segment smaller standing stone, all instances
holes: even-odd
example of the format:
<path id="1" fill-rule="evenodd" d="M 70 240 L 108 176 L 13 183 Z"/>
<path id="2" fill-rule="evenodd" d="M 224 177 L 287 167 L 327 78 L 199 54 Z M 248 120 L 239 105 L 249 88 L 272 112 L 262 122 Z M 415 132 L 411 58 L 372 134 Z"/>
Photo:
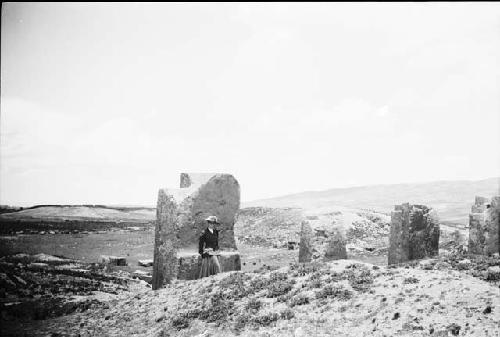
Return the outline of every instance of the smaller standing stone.
<path id="1" fill-rule="evenodd" d="M 327 244 L 324 260 L 325 261 L 337 260 L 342 259 L 347 259 L 346 241 L 345 236 L 339 229 L 335 229 L 332 234 Z"/>
<path id="2" fill-rule="evenodd" d="M 299 258 L 299 263 L 306 263 L 311 262 L 313 254 L 313 245 L 312 247 L 313 232 L 310 225 L 307 221 L 303 221 L 301 227 L 300 239 Z"/>

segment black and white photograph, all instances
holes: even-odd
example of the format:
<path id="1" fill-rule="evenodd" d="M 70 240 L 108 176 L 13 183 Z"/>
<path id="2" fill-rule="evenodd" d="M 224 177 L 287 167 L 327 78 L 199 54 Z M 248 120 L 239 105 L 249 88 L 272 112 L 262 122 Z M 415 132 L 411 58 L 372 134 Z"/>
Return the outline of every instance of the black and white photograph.
<path id="1" fill-rule="evenodd" d="M 87 2 L 1 2 L 0 133 L 0 336 L 272 337 L 453 336 L 500 337 L 500 6 L 498 2 L 232 2 Z"/>

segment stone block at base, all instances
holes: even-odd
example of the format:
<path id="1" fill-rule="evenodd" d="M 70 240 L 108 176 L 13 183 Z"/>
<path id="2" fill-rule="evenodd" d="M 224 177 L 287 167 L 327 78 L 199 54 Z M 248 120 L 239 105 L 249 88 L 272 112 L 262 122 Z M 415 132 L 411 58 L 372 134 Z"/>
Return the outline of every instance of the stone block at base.
<path id="1" fill-rule="evenodd" d="M 200 271 L 201 263 L 202 259 L 198 252 L 179 252 L 177 255 L 178 266 L 178 270 L 177 279 L 182 280 L 191 280 L 198 279 Z M 226 252 L 221 252 L 221 255 L 219 255 L 219 261 L 221 266 L 222 272 L 237 271 L 241 270 L 241 261 L 239 252 L 235 251 L 230 251 Z"/>
<path id="2" fill-rule="evenodd" d="M 127 262 L 125 257 L 103 255 L 102 255 L 101 254 L 99 261 L 101 262 L 100 263 L 113 266 L 127 266 Z"/>

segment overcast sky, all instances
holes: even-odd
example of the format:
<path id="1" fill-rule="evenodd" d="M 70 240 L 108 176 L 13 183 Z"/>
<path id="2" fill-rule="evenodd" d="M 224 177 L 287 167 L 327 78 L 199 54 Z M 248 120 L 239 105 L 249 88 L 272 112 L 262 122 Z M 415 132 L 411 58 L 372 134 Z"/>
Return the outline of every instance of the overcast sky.
<path id="1" fill-rule="evenodd" d="M 464 179 L 481 179 L 500 175 L 500 5 L 495 3 L 351 4 L 318 3 L 232 4 L 2 4 L 1 57 L 1 96 L 0 203 L 24 205 L 47 203 L 89 203 L 154 205 L 159 187 L 178 187 L 180 172 L 231 172 L 240 182 L 243 201 L 297 192 L 358 185 Z"/>

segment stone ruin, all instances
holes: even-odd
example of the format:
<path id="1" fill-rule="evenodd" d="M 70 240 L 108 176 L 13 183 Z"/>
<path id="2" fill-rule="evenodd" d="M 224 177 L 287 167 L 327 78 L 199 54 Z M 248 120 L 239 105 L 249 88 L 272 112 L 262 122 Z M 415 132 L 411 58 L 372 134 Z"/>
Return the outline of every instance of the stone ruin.
<path id="1" fill-rule="evenodd" d="M 308 263 L 315 259 L 321 259 L 326 262 L 327 261 L 342 259 L 347 259 L 347 255 L 345 234 L 337 228 L 330 231 L 315 229 L 317 234 L 314 234 L 311 226 L 308 221 L 303 221 L 301 227 L 299 253 L 299 263 Z M 317 240 L 317 236 L 322 236 L 321 240 Z M 323 240 L 327 243 L 322 244 Z"/>
<path id="2" fill-rule="evenodd" d="M 180 179 L 180 189 L 160 189 L 158 196 L 155 235 L 152 289 L 158 289 L 176 279 L 182 279 L 189 280 L 198 278 L 201 260 L 198 250 L 199 238 L 207 227 L 205 219 L 210 215 L 216 215 L 220 223 L 216 228 L 219 230 L 219 248 L 221 252 L 219 259 L 222 271 L 241 270 L 241 262 L 234 238 L 234 225 L 240 204 L 240 188 L 236 179 L 231 174 L 206 174 L 182 173 Z"/>
<path id="3" fill-rule="evenodd" d="M 469 253 L 483 255 L 491 255 L 496 253 L 500 253 L 500 224 L 499 220 L 500 216 L 500 196 L 493 197 L 491 200 L 487 198 L 476 196 L 474 205 L 471 208 L 471 212 L 469 216 L 469 240 L 468 247 Z"/>
<path id="4" fill-rule="evenodd" d="M 395 210 L 391 214 L 391 224 L 389 238 L 388 265 L 395 264 L 407 262 L 407 261 L 429 257 L 437 256 L 439 251 L 439 234 L 440 236 L 439 222 L 436 213 L 433 209 L 423 205 L 412 205 L 407 203 L 395 206 Z"/>

